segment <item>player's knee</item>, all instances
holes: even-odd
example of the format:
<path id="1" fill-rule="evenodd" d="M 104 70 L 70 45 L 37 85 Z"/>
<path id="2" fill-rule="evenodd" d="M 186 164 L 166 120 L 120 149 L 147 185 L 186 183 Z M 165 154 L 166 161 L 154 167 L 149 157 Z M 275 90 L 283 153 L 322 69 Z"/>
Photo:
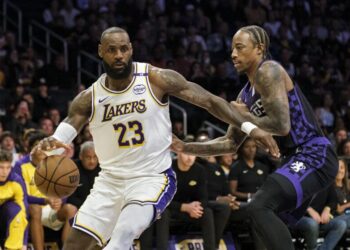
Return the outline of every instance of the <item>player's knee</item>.
<path id="1" fill-rule="evenodd" d="M 148 226 L 149 225 L 143 225 L 136 223 L 129 223 L 125 222 L 124 225 L 120 225 L 120 235 L 123 237 L 127 237 L 138 238 L 141 234 Z"/>

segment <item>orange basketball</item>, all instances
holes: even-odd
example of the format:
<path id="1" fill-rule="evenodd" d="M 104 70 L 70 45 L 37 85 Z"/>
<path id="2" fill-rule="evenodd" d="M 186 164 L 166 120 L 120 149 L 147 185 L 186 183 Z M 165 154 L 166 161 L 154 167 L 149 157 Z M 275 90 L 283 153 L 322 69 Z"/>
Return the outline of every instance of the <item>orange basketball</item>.
<path id="1" fill-rule="evenodd" d="M 34 178 L 35 183 L 41 193 L 49 197 L 63 198 L 68 196 L 72 194 L 76 189 L 79 185 L 80 177 L 79 171 L 75 163 L 69 158 L 62 156 L 56 155 L 52 155 L 43 160 L 40 164 L 36 169 L 35 173 Z"/>

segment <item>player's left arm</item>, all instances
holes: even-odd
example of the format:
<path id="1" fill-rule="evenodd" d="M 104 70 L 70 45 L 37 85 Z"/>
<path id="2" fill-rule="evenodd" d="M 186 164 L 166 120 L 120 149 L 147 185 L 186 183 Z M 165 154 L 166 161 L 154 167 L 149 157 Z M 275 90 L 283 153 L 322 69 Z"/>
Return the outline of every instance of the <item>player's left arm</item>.
<path id="1" fill-rule="evenodd" d="M 285 83 L 287 80 L 287 74 L 281 65 L 273 61 L 266 61 L 258 70 L 255 80 L 255 84 L 254 86 L 257 92 L 261 95 L 261 99 L 266 115 L 262 117 L 258 117 L 248 112 L 243 115 L 247 120 L 253 123 L 262 129 L 276 135 L 284 136 L 288 134 L 290 129 L 290 119 L 288 98 Z"/>

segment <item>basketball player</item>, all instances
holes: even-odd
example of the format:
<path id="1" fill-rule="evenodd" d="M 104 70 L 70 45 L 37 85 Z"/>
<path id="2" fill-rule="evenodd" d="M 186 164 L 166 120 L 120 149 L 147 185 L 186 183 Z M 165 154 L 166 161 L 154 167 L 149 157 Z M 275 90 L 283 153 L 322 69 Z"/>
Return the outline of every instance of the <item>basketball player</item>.
<path id="1" fill-rule="evenodd" d="M 38 162 L 46 157 L 45 152 L 60 147 L 64 147 L 73 140 L 82 127 L 88 122 L 95 146 L 96 153 L 100 163 L 101 171 L 90 194 L 76 215 L 71 233 L 65 243 L 65 249 L 97 249 L 106 245 L 105 249 L 129 249 L 133 242 L 162 212 L 174 196 L 177 181 L 171 168 L 171 160 L 169 148 L 171 144 L 171 124 L 169 116 L 168 95 L 172 95 L 202 107 L 220 119 L 243 129 L 260 142 L 274 155 L 279 155 L 279 150 L 270 133 L 257 128 L 246 127 L 236 109 L 224 100 L 206 91 L 196 84 L 189 82 L 177 72 L 152 66 L 146 63 L 132 62 L 132 46 L 127 32 L 116 26 L 103 31 L 98 49 L 98 53 L 102 60 L 106 72 L 90 87 L 78 95 L 72 102 L 67 117 L 58 127 L 53 136 L 43 140 L 32 152 L 33 161 Z"/>
<path id="2" fill-rule="evenodd" d="M 278 214 L 289 223 L 296 222 L 304 213 L 310 201 L 315 194 L 332 184 L 337 173 L 337 157 L 328 140 L 323 134 L 312 111 L 312 108 L 300 90 L 299 86 L 293 82 L 283 67 L 276 62 L 268 59 L 269 38 L 265 30 L 258 26 L 247 26 L 238 30 L 232 41 L 232 60 L 237 71 L 246 74 L 249 81 L 241 91 L 237 102 L 232 103 L 240 112 L 244 119 L 259 127 L 277 136 L 281 153 L 284 157 L 282 166 L 269 176 L 263 186 L 255 195 L 247 207 L 253 226 L 261 236 L 267 249 L 293 249 L 292 240 L 288 228 L 277 215 Z M 199 155 L 221 154 L 232 147 L 227 139 L 231 134 L 235 132 L 235 141 L 239 140 L 239 132 L 232 125 L 225 136 L 202 145 L 196 144 L 184 144 L 175 137 L 172 147 L 176 150 Z"/>
<path id="3" fill-rule="evenodd" d="M 26 249 L 28 232 L 27 231 L 27 227 L 28 223 L 27 218 L 27 207 L 28 209 L 26 190 L 25 185 L 21 177 L 16 174 L 12 169 L 11 163 L 12 161 L 12 153 L 0 149 L 0 225 L 2 228 L 6 227 L 6 232 L 5 249 L 16 250 Z"/>

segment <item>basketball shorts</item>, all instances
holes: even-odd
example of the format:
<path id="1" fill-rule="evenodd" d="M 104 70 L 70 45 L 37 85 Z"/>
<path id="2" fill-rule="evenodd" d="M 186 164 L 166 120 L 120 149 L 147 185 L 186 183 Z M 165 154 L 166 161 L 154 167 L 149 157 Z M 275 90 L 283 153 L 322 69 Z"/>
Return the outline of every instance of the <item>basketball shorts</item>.
<path id="1" fill-rule="evenodd" d="M 281 167 L 276 170 L 272 177 L 275 176 L 275 180 L 283 187 L 285 179 L 288 179 L 294 187 L 296 196 L 295 199 L 296 200 L 295 209 L 303 210 L 298 213 L 298 216 L 303 214 L 308 204 L 311 200 L 313 196 L 333 183 L 338 170 L 338 163 L 337 156 L 327 138 L 319 137 L 311 140 L 305 144 L 297 148 L 294 153 L 287 157 Z"/>
<path id="2" fill-rule="evenodd" d="M 51 208 L 50 205 L 45 205 L 42 209 L 42 215 L 41 220 L 43 225 L 55 231 L 59 231 L 63 226 L 65 222 L 63 222 L 57 219 L 57 211 Z"/>
<path id="3" fill-rule="evenodd" d="M 169 169 L 159 174 L 147 174 L 138 176 L 134 178 L 117 178 L 106 171 L 102 170 L 96 179 L 92 190 L 74 218 L 73 227 L 86 233 L 95 238 L 100 246 L 103 246 L 110 238 L 119 216 L 123 208 L 130 204 L 149 205 L 154 205 L 154 219 L 158 218 L 172 199 L 176 191 L 176 175 L 170 167 Z"/>

